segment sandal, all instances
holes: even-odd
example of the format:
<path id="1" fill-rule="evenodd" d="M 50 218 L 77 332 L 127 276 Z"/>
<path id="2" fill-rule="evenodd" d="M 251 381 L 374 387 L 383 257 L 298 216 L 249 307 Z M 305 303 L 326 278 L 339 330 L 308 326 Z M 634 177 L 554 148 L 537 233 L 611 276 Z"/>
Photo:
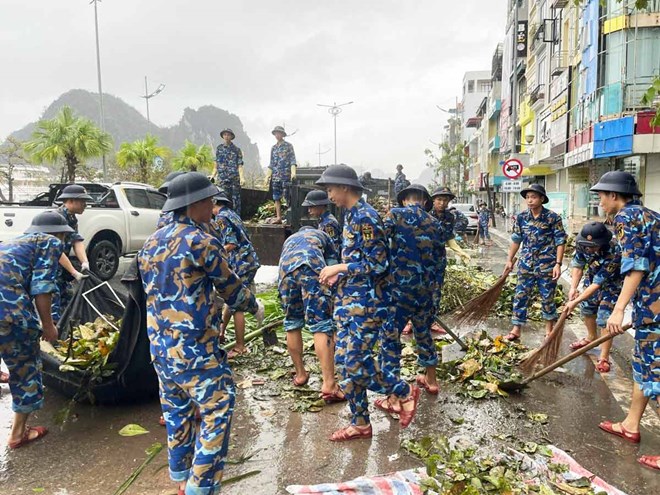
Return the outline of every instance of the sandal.
<path id="1" fill-rule="evenodd" d="M 329 441 L 338 442 L 347 441 L 357 439 L 366 439 L 371 438 L 373 434 L 371 424 L 363 426 L 351 425 L 336 431 L 329 437 Z"/>
<path id="2" fill-rule="evenodd" d="M 3 371 L 1 371 L 0 374 L 0 382 L 1 384 L 5 384 L 9 383 L 9 373 L 7 373 Z"/>
<path id="3" fill-rule="evenodd" d="M 611 369 L 611 363 L 609 360 L 603 359 L 599 359 L 596 366 L 596 370 L 600 372 L 601 373 L 608 373 Z"/>
<path id="4" fill-rule="evenodd" d="M 509 342 L 512 342 L 520 340 L 520 335 L 517 335 L 512 332 L 509 332 L 505 337 L 504 335 L 503 340 L 505 340 Z"/>
<path id="5" fill-rule="evenodd" d="M 621 431 L 618 431 L 613 428 L 614 424 L 610 421 L 604 421 L 599 424 L 599 428 L 606 432 L 619 437 L 623 438 L 623 439 L 632 443 L 639 443 L 641 439 L 640 432 L 634 433 L 629 431 L 625 429 L 621 423 L 615 423 L 619 425 Z"/>
<path id="6" fill-rule="evenodd" d="M 431 327 L 431 332 L 434 333 L 442 335 L 444 335 L 447 333 L 446 332 L 439 324 L 435 323 L 433 323 Z"/>
<path id="7" fill-rule="evenodd" d="M 347 400 L 344 393 L 340 391 L 337 387 L 333 392 L 329 393 L 321 393 L 321 396 L 327 405 L 328 404 L 343 402 Z"/>
<path id="8" fill-rule="evenodd" d="M 412 421 L 416 413 L 418 406 L 420 394 L 421 392 L 419 387 L 415 385 L 411 385 L 411 392 L 408 398 L 401 401 L 402 408 L 399 414 L 399 422 L 401 428 L 407 428 Z M 403 405 L 413 401 L 413 407 L 411 411 L 406 411 L 403 407 Z"/>
<path id="9" fill-rule="evenodd" d="M 249 349 L 247 347 L 240 351 L 239 351 L 235 349 L 231 349 L 227 354 L 227 360 L 231 360 L 236 358 L 250 353 Z"/>
<path id="10" fill-rule="evenodd" d="M 402 332 L 403 335 L 408 335 L 412 334 L 413 328 L 412 323 L 410 322 L 408 322 L 403 329 Z"/>
<path id="11" fill-rule="evenodd" d="M 438 395 L 439 393 L 439 388 L 437 385 L 433 386 L 429 385 L 425 376 L 424 375 L 420 375 L 416 377 L 416 383 L 428 393 L 432 395 Z"/>
<path id="12" fill-rule="evenodd" d="M 646 467 L 657 470 L 660 470 L 660 456 L 652 456 L 644 455 L 638 458 L 638 462 Z"/>
<path id="13" fill-rule="evenodd" d="M 298 376 L 294 372 L 292 381 L 294 386 L 299 387 L 305 386 L 308 383 L 310 375 L 308 372 L 305 377 L 302 381 L 298 381 Z"/>
<path id="14" fill-rule="evenodd" d="M 159 418 L 158 422 L 160 426 L 165 427 L 166 425 L 163 414 Z"/>
<path id="15" fill-rule="evenodd" d="M 577 350 L 582 348 L 590 344 L 592 341 L 586 338 L 583 338 L 579 340 L 575 342 L 574 342 L 569 346 L 571 350 Z"/>
<path id="16" fill-rule="evenodd" d="M 38 426 L 34 427 L 30 426 L 27 426 L 20 440 L 8 443 L 9 449 L 17 449 L 23 446 L 40 439 L 44 437 L 48 433 L 48 429 L 46 427 Z M 30 432 L 36 432 L 36 436 L 30 438 Z"/>
<path id="17" fill-rule="evenodd" d="M 375 400 L 375 406 L 385 412 L 391 414 L 395 414 L 397 415 L 401 413 L 401 409 L 394 409 L 389 401 L 389 397 L 380 398 Z"/>

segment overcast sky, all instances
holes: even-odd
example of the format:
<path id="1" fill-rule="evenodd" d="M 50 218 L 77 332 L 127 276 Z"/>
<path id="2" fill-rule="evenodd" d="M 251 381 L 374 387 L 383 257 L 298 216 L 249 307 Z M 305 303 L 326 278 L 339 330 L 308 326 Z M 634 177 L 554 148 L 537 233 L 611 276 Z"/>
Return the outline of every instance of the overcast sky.
<path id="1" fill-rule="evenodd" d="M 355 101 L 338 118 L 338 161 L 367 168 L 393 169 L 401 161 L 410 179 L 417 177 L 425 165 L 424 149 L 439 138 L 447 117 L 435 108 L 436 103 L 449 108 L 460 91 L 464 71 L 490 69 L 492 53 L 504 34 L 506 0 L 232 0 L 103 0 L 99 5 L 103 91 L 118 96 L 144 113 L 143 80 L 147 74 L 152 88 L 164 82 L 166 90 L 151 101 L 151 120 L 161 126 L 176 124 L 185 108 L 212 104 L 238 115 L 265 161 L 273 141 L 270 131 L 274 125 L 285 123 L 288 131 L 299 130 L 292 139 L 299 162 L 319 163 L 316 153 L 320 142 L 323 151 L 332 147 L 332 118 L 317 103 Z M 68 89 L 81 88 L 97 92 L 93 7 L 88 0 L 0 0 L 0 66 L 4 75 L 0 80 L 0 139 L 38 117 L 47 105 Z M 332 162 L 332 150 L 323 157 L 324 163 Z"/>

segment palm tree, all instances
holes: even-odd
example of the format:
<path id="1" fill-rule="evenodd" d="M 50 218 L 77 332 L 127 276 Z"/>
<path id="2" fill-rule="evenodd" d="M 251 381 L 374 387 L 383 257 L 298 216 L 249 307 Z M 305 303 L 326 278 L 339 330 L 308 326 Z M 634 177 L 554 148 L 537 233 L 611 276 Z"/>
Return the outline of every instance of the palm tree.
<path id="1" fill-rule="evenodd" d="M 163 158 L 169 156 L 170 151 L 167 147 L 159 146 L 157 137 L 148 134 L 143 140 L 137 140 L 132 143 L 122 143 L 116 156 L 117 164 L 122 168 L 127 168 L 133 166 L 137 166 L 139 171 L 139 180 L 144 183 L 147 183 L 149 178 L 149 167 L 157 156 Z"/>
<path id="2" fill-rule="evenodd" d="M 186 141 L 184 147 L 179 150 L 178 155 L 173 161 L 173 167 L 175 170 L 188 171 L 204 171 L 208 172 L 212 170 L 215 162 L 212 149 L 209 145 L 203 145 L 198 147 L 193 143 L 187 140 Z"/>
<path id="3" fill-rule="evenodd" d="M 71 108 L 66 106 L 61 108 L 55 118 L 48 120 L 41 120 L 37 124 L 31 140 L 25 143 L 24 149 L 36 163 L 63 163 L 68 182 L 75 182 L 77 166 L 88 159 L 101 156 L 112 149 L 112 140 L 110 135 L 102 131 L 91 121 L 85 118 L 75 116 Z"/>

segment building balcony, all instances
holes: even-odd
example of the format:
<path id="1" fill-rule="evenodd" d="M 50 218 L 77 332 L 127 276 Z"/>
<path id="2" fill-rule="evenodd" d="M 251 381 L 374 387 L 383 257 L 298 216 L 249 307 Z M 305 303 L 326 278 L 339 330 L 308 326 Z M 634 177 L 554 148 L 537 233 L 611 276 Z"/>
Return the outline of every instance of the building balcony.
<path id="1" fill-rule="evenodd" d="M 566 7 L 568 5 L 569 1 L 570 0 L 553 0 L 551 4 L 551 6 L 553 9 L 562 8 Z"/>
<path id="2" fill-rule="evenodd" d="M 487 114 L 488 120 L 493 120 L 499 117 L 501 109 L 501 101 L 499 98 L 493 100 L 489 99 L 487 110 Z"/>
<path id="3" fill-rule="evenodd" d="M 552 76 L 556 76 L 560 74 L 570 66 L 569 57 L 570 59 L 570 53 L 567 51 L 559 51 L 554 53 L 550 59 L 550 72 Z"/>
<path id="4" fill-rule="evenodd" d="M 545 99 L 545 85 L 543 84 L 539 84 L 531 90 L 529 94 L 529 100 L 530 104 L 534 104 L 536 102 L 540 100 Z"/>
<path id="5" fill-rule="evenodd" d="M 500 149 L 500 136 L 496 135 L 489 141 L 488 150 L 489 148 L 489 153 L 498 153 Z"/>

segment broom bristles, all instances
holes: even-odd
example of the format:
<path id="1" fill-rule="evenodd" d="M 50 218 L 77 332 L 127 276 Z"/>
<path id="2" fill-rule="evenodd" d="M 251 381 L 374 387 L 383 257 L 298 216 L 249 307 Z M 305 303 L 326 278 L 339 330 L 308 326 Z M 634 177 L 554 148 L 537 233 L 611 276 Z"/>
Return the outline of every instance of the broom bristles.
<path id="1" fill-rule="evenodd" d="M 534 370 L 540 362 L 545 367 L 556 362 L 562 342 L 565 325 L 568 314 L 565 310 L 554 326 L 552 331 L 545 339 L 541 345 L 520 363 L 521 370 L 528 373 Z"/>
<path id="2" fill-rule="evenodd" d="M 455 312 L 456 316 L 455 321 L 459 324 L 474 325 L 483 322 L 489 315 L 492 308 L 498 301 L 509 273 L 504 273 L 492 287 L 468 302 Z"/>

